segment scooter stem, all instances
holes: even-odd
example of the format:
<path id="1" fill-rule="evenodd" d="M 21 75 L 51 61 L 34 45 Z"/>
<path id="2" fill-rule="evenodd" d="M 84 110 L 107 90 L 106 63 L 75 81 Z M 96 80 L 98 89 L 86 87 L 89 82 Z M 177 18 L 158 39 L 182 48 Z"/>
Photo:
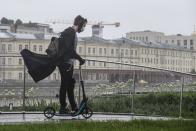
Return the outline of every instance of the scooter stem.
<path id="1" fill-rule="evenodd" d="M 80 82 L 82 89 L 83 96 L 83 100 L 86 100 L 87 99 L 86 96 L 84 88 L 84 83 L 82 75 L 82 69 L 80 64 L 79 66 L 79 72 Z"/>

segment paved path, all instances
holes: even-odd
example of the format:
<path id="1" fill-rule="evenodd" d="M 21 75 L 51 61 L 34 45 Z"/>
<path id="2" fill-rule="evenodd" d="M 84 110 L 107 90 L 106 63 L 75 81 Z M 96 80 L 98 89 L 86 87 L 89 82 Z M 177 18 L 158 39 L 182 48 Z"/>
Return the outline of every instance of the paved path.
<path id="1" fill-rule="evenodd" d="M 8 124 L 25 123 L 36 123 L 45 122 L 58 121 L 75 120 L 87 120 L 80 116 L 75 117 L 67 116 L 55 116 L 51 119 L 47 119 L 43 114 L 0 114 L 0 124 Z M 118 115 L 112 114 L 108 115 L 98 114 L 93 114 L 93 116 L 87 121 L 101 121 L 114 120 L 127 121 L 137 119 L 160 120 L 164 120 L 177 119 L 177 118 L 159 117 L 141 116 L 125 115 L 126 114 Z"/>

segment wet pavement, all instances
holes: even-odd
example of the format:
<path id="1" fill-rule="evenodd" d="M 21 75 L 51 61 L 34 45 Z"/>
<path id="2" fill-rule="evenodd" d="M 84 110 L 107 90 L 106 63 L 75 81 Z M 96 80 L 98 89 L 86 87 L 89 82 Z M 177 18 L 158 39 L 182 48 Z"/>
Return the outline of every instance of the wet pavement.
<path id="1" fill-rule="evenodd" d="M 32 123 L 49 122 L 67 121 L 70 120 L 85 120 L 81 115 L 79 116 L 74 117 L 70 116 L 54 116 L 53 118 L 49 119 L 46 118 L 43 113 L 39 112 L 27 112 L 30 114 L 19 114 L 15 113 L 11 114 L 0 114 L 0 123 L 1 125 L 5 124 L 9 124 L 26 123 Z M 165 117 L 161 117 L 143 116 L 136 116 L 129 114 L 107 114 L 109 115 L 97 113 L 96 114 L 92 114 L 94 115 L 90 118 L 86 120 L 90 121 L 101 121 L 114 120 L 125 121 L 145 119 L 150 120 L 164 120 L 179 119 L 177 118 Z M 32 113 L 36 113 L 37 114 L 32 114 Z"/>

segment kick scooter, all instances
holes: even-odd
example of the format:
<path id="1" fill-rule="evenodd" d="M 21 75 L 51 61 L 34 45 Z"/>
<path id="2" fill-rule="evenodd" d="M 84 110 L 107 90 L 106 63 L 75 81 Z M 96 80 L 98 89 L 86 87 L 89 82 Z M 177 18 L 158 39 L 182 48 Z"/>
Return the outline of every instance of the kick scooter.
<path id="1" fill-rule="evenodd" d="M 53 107 L 49 107 L 45 108 L 44 112 L 44 116 L 49 119 L 50 119 L 54 116 L 71 116 L 73 117 L 81 115 L 85 118 L 87 119 L 91 117 L 93 114 L 93 110 L 89 107 L 87 103 L 88 99 L 86 96 L 84 88 L 84 82 L 82 76 L 82 69 L 80 64 L 79 69 L 80 84 L 79 82 L 80 86 L 78 87 L 82 87 L 82 91 L 83 97 L 82 101 L 80 103 L 78 111 L 76 113 L 72 113 L 62 114 L 56 113 L 55 109 Z"/>

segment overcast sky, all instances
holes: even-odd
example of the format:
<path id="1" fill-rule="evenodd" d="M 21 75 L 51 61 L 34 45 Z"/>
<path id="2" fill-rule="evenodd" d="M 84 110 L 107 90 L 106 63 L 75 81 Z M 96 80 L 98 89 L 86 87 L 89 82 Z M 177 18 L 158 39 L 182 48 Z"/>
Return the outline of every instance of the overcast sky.
<path id="1" fill-rule="evenodd" d="M 196 23 L 196 0 L 0 0 L 1 7 L 0 8 L 0 18 L 4 17 L 15 20 L 19 18 L 24 22 L 43 22 L 49 19 L 62 19 L 66 21 L 71 21 L 76 15 L 80 14 L 85 17 L 90 21 L 94 22 L 103 21 L 109 23 L 120 22 L 120 27 L 116 28 L 113 26 L 106 26 L 103 31 L 104 38 L 115 38 L 125 36 L 126 32 L 136 31 L 151 30 L 156 31 L 163 32 L 167 35 L 176 34 L 180 33 L 185 35 L 189 35 L 193 32 L 194 26 Z M 87 26 L 85 32 L 78 36 L 91 36 L 91 26 Z M 56 31 L 60 31 L 71 25 L 56 25 Z"/>

